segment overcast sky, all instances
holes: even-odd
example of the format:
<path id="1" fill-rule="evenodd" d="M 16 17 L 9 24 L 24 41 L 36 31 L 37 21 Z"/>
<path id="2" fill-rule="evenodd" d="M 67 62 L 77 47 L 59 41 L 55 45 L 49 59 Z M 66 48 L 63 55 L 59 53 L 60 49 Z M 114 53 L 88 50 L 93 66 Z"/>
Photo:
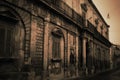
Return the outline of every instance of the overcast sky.
<path id="1" fill-rule="evenodd" d="M 120 46 L 120 0 L 93 0 L 93 1 L 97 8 L 100 12 L 107 23 L 109 26 L 110 24 L 109 35 L 110 41 L 115 44 L 119 44 Z M 107 16 L 109 13 L 110 18 L 108 20 Z"/>

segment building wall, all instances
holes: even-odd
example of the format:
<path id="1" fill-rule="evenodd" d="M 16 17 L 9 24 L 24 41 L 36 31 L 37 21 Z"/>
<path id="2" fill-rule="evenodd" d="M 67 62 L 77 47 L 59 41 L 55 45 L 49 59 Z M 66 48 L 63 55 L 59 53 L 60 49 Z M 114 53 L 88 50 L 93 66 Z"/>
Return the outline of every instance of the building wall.
<path id="1" fill-rule="evenodd" d="M 30 39 L 31 31 L 31 18 L 30 13 L 29 13 L 24 10 L 19 8 L 20 7 L 14 7 L 16 6 L 12 5 L 8 2 L 4 1 L 0 1 L 0 6 L 1 6 L 0 8 L 1 12 L 4 12 L 2 13 L 0 13 L 2 18 L 1 17 L 1 21 L 5 21 L 4 25 L 5 24 L 7 24 L 9 20 L 10 24 L 14 24 L 11 27 L 15 26 L 14 27 L 12 32 L 14 33 L 11 38 L 12 38 L 14 42 L 11 42 L 9 45 L 9 47 L 12 47 L 13 51 L 12 53 L 11 50 L 10 51 L 11 55 L 7 55 L 9 54 L 6 55 L 10 57 L 5 58 L 7 57 L 3 56 L 1 59 L 1 61 L 4 61 L 2 62 L 1 63 L 2 66 L 0 67 L 1 71 L 5 72 L 4 76 L 10 76 L 6 78 L 10 79 L 8 78 L 12 78 L 11 79 L 21 76 L 22 76 L 26 79 L 28 78 L 24 75 L 28 74 L 26 73 L 27 69 L 26 70 L 24 64 L 26 64 L 26 65 L 32 62 L 29 61 L 31 60 L 30 55 L 30 43 L 31 37 Z M 21 71 L 23 70 L 23 72 L 20 72 L 22 73 L 18 75 L 17 71 L 18 72 Z M 0 78 L 5 79 L 1 77 L 0 77 Z M 21 5 L 23 5 L 22 2 Z M 3 23 L 4 22 L 0 23 L 3 24 Z M 25 70 L 25 73 L 23 73 L 24 72 Z M 7 59 L 7 61 L 5 60 Z M 16 2 L 15 3 L 16 5 Z"/>
<path id="2" fill-rule="evenodd" d="M 7 15 L 5 12 L 4 15 L 6 15 L 11 21 L 11 17 L 15 18 L 16 19 L 12 21 L 17 21 L 18 23 L 19 24 L 15 25 L 17 27 L 16 32 L 15 39 L 16 37 L 16 45 L 19 45 L 18 49 L 15 49 L 16 53 L 18 53 L 19 58 L 18 63 L 19 61 L 18 71 L 16 72 L 24 72 L 21 75 L 25 76 L 29 80 L 42 80 L 64 78 L 77 77 L 83 75 L 92 74 L 99 71 L 108 69 L 109 67 L 109 46 L 107 45 L 98 38 L 94 37 L 95 33 L 91 33 L 91 32 L 85 29 L 85 28 L 89 27 L 87 21 L 88 20 L 89 21 L 95 26 L 94 20 L 99 17 L 95 11 L 87 1 L 88 0 L 61 0 L 65 2 L 60 3 L 59 1 L 58 1 L 52 2 L 56 5 L 57 2 L 59 2 L 56 7 L 52 6 L 54 4 L 49 5 L 51 3 L 47 3 L 43 1 L 21 0 L 7 0 L 3 1 L 0 1 L 0 10 L 4 12 L 4 11 L 8 11 Z M 71 58 L 70 57 L 73 52 L 74 58 L 74 63 L 70 62 Z M 101 34 L 101 29 L 100 27 L 103 23 L 101 18 L 101 23 L 97 29 Z M 81 4 L 85 4 L 83 3 L 88 4 L 83 6 L 85 9 L 81 8 Z M 0 17 L 3 17 L 3 13 L 0 13 Z M 59 11 L 61 9 L 57 9 L 57 7 L 58 7 L 63 8 Z M 1 67 L 0 68 L 1 70 L 6 64 Z M 103 35 L 104 37 L 105 33 L 103 30 Z M 3 22 L 0 22 L 0 27 L 2 23 Z M 65 14 L 68 12 L 70 14 Z M 90 19 L 91 15 L 93 17 Z M 8 13 L 12 13 L 9 15 Z M 104 28 L 108 29 L 107 27 Z M 27 76 L 24 75 L 27 74 Z M 82 14 L 82 19 L 81 17 Z M 13 72 L 15 71 L 10 71 Z"/>
<path id="3" fill-rule="evenodd" d="M 111 53 L 111 58 L 110 56 L 111 60 L 111 68 L 113 69 L 119 67 L 119 65 L 120 59 L 119 61 L 120 50 L 119 45 L 112 44 L 110 51 Z"/>
<path id="4" fill-rule="evenodd" d="M 64 0 L 64 2 L 70 6 L 72 9 L 73 7 L 73 11 L 74 9 L 77 13 L 82 14 L 83 9 L 82 11 L 81 6 L 81 4 L 87 4 L 87 9 L 86 16 L 86 20 L 90 21 L 97 29 L 99 33 L 100 31 L 101 35 L 103 35 L 106 39 L 110 39 L 107 37 L 109 36 L 108 32 L 109 34 L 108 29 L 109 28 L 108 25 L 105 24 L 102 20 L 98 14 L 95 10 L 87 0 L 72 0 L 74 1 L 70 0 Z M 97 20 L 97 25 L 96 23 Z"/>
<path id="5" fill-rule="evenodd" d="M 84 59 L 84 63 L 86 64 L 83 64 L 83 67 L 86 67 L 87 71 L 87 74 L 96 73 L 101 72 L 99 71 L 103 71 L 110 68 L 110 56 L 109 47 L 108 47 L 97 40 L 91 35 L 87 33 L 84 33 L 83 41 L 85 42 L 81 43 L 86 45 L 83 45 L 83 54 L 84 56 L 82 57 L 86 57 Z"/>

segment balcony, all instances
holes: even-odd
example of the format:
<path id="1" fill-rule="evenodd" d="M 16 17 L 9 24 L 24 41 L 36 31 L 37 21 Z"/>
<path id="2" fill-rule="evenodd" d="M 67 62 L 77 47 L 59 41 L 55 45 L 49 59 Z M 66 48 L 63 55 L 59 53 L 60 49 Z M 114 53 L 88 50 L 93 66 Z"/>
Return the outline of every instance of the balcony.
<path id="1" fill-rule="evenodd" d="M 103 35 L 99 33 L 93 24 L 88 21 L 87 22 L 87 27 L 84 27 L 84 30 L 90 32 L 94 37 L 95 38 L 104 44 L 108 46 L 112 45 L 111 44 L 108 39 L 106 39 Z"/>
<path id="2" fill-rule="evenodd" d="M 96 32 L 97 30 L 93 24 L 88 21 L 87 22 L 87 27 L 84 28 L 86 29 L 90 32 L 94 34 L 95 30 Z"/>
<path id="3" fill-rule="evenodd" d="M 50 10 L 55 10 L 53 11 L 58 12 L 56 13 L 61 15 L 65 17 L 63 18 L 65 18 L 69 20 L 78 26 L 82 28 L 84 28 L 82 27 L 86 25 L 84 24 L 85 22 L 85 21 L 82 16 L 75 11 L 64 2 L 61 0 L 37 0 L 35 1 L 43 4 L 47 6 Z M 88 20 L 88 24 L 86 28 L 85 26 L 84 29 L 84 30 L 89 32 L 92 33 L 95 38 L 99 40 L 103 43 L 108 45 L 109 46 L 112 44 L 104 37 L 98 32 L 94 26 L 95 25 L 92 25 Z M 83 9 L 84 7 L 86 11 L 86 5 L 85 4 L 81 5 L 83 6 Z"/>
<path id="4" fill-rule="evenodd" d="M 75 11 L 64 2 L 61 0 L 37 0 L 35 1 L 41 2 L 46 5 L 50 8 L 57 12 L 57 14 L 59 14 L 63 15 L 63 16 L 71 21 L 81 27 L 85 24 L 83 24 L 84 22 L 83 17 Z"/>

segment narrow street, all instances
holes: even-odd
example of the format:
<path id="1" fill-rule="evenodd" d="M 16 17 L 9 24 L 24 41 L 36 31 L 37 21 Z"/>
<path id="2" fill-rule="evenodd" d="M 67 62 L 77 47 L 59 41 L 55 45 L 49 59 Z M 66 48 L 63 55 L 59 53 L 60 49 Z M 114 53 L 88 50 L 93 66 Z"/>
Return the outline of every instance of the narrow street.
<path id="1" fill-rule="evenodd" d="M 90 79 L 86 79 L 89 80 L 120 80 L 120 68 L 116 70 L 111 72 L 99 75 L 97 75 L 97 76 Z"/>

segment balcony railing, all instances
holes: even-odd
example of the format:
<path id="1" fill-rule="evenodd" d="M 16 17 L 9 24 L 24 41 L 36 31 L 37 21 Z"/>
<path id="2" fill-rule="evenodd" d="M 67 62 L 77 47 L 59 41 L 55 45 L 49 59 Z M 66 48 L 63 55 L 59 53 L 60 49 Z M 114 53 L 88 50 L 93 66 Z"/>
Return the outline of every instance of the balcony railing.
<path id="1" fill-rule="evenodd" d="M 61 0 L 35 0 L 41 2 L 52 8 L 56 11 L 63 15 L 76 24 L 82 27 L 82 26 L 86 26 L 84 25 L 85 21 L 82 16 L 75 11 L 64 2 Z M 87 26 L 89 27 L 85 28 L 85 29 L 92 33 L 93 33 L 94 37 L 95 37 L 101 41 L 102 42 L 106 44 L 110 45 L 110 42 L 98 32 L 94 26 L 95 25 L 92 25 L 88 20 L 88 25 Z"/>
<path id="2" fill-rule="evenodd" d="M 38 0 L 46 4 L 52 8 L 53 8 L 57 11 L 58 11 L 71 20 L 75 23 L 77 23 L 79 25 L 83 25 L 84 21 L 82 16 L 75 11 L 64 2 L 61 0 Z"/>
<path id="3" fill-rule="evenodd" d="M 94 33 L 96 30 L 96 29 L 93 24 L 88 21 L 87 22 L 87 28 L 90 32 Z"/>
<path id="4" fill-rule="evenodd" d="M 93 24 L 88 21 L 87 22 L 87 27 L 85 27 L 85 31 L 86 30 L 92 33 L 95 38 L 99 40 L 105 44 L 109 46 L 111 45 L 108 39 L 106 39 L 103 35 L 99 33 Z"/>

